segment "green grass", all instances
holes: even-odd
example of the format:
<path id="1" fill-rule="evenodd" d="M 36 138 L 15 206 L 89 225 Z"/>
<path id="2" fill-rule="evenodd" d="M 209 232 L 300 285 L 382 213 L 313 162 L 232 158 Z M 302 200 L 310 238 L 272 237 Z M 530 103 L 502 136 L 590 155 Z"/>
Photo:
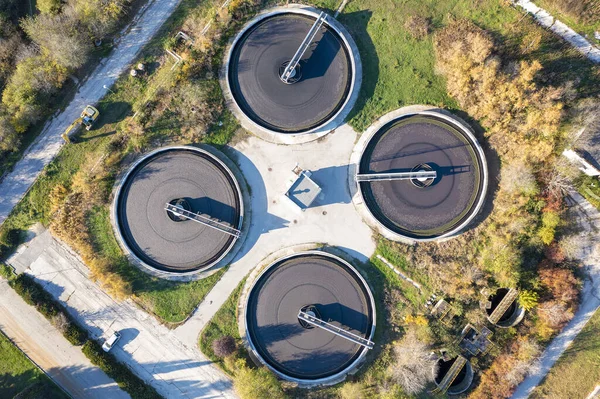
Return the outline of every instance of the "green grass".
<path id="1" fill-rule="evenodd" d="M 579 193 L 583 196 L 593 205 L 600 210 L 600 179 L 597 177 L 592 177 L 582 174 L 576 181 L 576 186 Z"/>
<path id="2" fill-rule="evenodd" d="M 559 39 L 544 30 L 517 9 L 502 5 L 500 0 L 471 1 L 467 0 L 379 0 L 353 0 L 347 4 L 339 19 L 349 30 L 360 51 L 363 68 L 363 80 L 359 98 L 350 115 L 350 124 L 361 133 L 378 117 L 400 107 L 413 104 L 424 104 L 438 106 L 457 111 L 458 105 L 447 93 L 444 78 L 435 72 L 435 61 L 432 34 L 422 40 L 414 39 L 404 27 L 406 20 L 412 16 L 430 17 L 432 33 L 444 26 L 453 18 L 466 18 L 492 33 L 496 40 L 509 55 L 514 55 L 526 34 L 533 31 L 542 33 L 543 39 L 540 48 L 527 56 L 541 61 L 546 72 L 550 72 L 547 83 L 560 85 L 569 80 L 577 81 L 577 73 L 580 78 L 579 84 L 581 96 L 589 94 L 600 81 L 592 64 Z"/>
<path id="3" fill-rule="evenodd" d="M 0 332 L 0 398 L 11 398 L 30 386 L 31 393 L 23 397 L 28 398 L 33 398 L 37 397 L 35 393 L 44 392 L 46 398 L 67 398 L 67 396 L 15 346 L 4 334 Z M 38 384 L 34 387 L 31 387 L 35 384 Z"/>
<path id="4" fill-rule="evenodd" d="M 132 282 L 134 298 L 137 303 L 166 323 L 179 323 L 185 321 L 195 308 L 220 278 L 227 268 L 223 268 L 214 274 L 204 279 L 185 283 L 172 282 L 152 277 L 130 264 L 123 254 L 115 238 L 109 218 L 108 209 L 104 207 L 96 207 L 92 212 L 89 219 L 91 233 L 94 244 L 99 254 L 106 257 L 119 268 L 119 273 L 126 277 L 128 281 Z"/>
<path id="5" fill-rule="evenodd" d="M 600 44 L 600 42 L 594 38 L 594 31 L 600 31 L 600 18 L 596 19 L 592 18 L 587 22 L 581 22 L 579 18 L 575 19 L 573 15 L 568 15 L 561 11 L 550 2 L 547 0 L 538 0 L 534 3 L 542 8 L 546 9 L 552 16 L 558 19 L 580 34 L 583 35 L 588 35 L 587 40 L 596 45 Z"/>
<path id="6" fill-rule="evenodd" d="M 551 399 L 574 398 L 586 398 L 596 385 L 600 384 L 600 311 L 597 311 L 571 345 L 558 360 L 542 383 L 534 392 L 531 397 L 532 399 L 545 398 Z"/>
<path id="7" fill-rule="evenodd" d="M 47 226 L 51 219 L 48 197 L 53 188 L 59 184 L 70 187 L 74 175 L 85 163 L 89 156 L 95 160 L 107 153 L 108 146 L 119 128 L 120 123 L 133 113 L 136 108 L 152 97 L 159 85 L 163 88 L 171 86 L 173 74 L 168 64 L 143 78 L 135 79 L 125 75 L 121 77 L 97 106 L 100 112 L 100 117 L 91 131 L 82 130 L 72 144 L 63 147 L 56 158 L 52 161 L 0 228 L 0 259 L 6 258 L 23 239 L 24 231 L 38 221 Z M 176 283 L 150 277 L 129 263 L 117 243 L 109 219 L 108 203 L 94 208 L 87 219 L 88 228 L 96 251 L 101 255 L 108 258 L 119 274 L 131 283 L 135 301 L 162 321 L 170 325 L 185 321 L 222 275 L 225 267 L 206 279 L 185 283 Z M 184 0 L 162 28 L 160 33 L 144 48 L 140 57 L 148 65 L 152 65 L 163 53 L 163 44 L 192 9 L 199 6 L 195 0 Z M 238 127 L 236 120 L 229 112 L 224 112 L 201 142 L 223 147 L 229 141 Z M 160 131 L 156 129 L 148 133 L 150 142 L 162 142 L 171 140 L 172 135 L 178 133 L 177 128 Z M 213 89 L 214 95 L 221 95 L 219 86 L 215 79 L 206 81 Z M 107 196 L 112 187 L 113 179 L 103 183 Z M 206 2 L 199 5 L 209 12 L 214 2 Z"/>
<path id="8" fill-rule="evenodd" d="M 225 302 L 206 326 L 200 335 L 199 344 L 201 351 L 210 359 L 215 362 L 227 372 L 230 373 L 232 372 L 225 367 L 223 360 L 215 355 L 212 348 L 212 342 L 221 337 L 229 335 L 236 339 L 239 345 L 241 345 L 241 338 L 239 334 L 237 319 L 237 306 L 241 292 L 246 281 L 245 277 L 238 285 Z"/>

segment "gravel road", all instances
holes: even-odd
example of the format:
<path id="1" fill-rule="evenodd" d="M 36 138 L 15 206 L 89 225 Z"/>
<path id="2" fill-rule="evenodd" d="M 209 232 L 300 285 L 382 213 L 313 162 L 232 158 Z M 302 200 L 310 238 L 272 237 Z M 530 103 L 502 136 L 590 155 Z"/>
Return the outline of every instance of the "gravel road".
<path id="1" fill-rule="evenodd" d="M 74 398 L 107 399 L 127 399 L 131 397 L 119 388 L 115 381 L 110 378 L 101 370 L 92 364 L 83 354 L 79 348 L 71 345 L 54 326 L 33 307 L 25 303 L 23 299 L 10 288 L 6 280 L 0 280 L 0 329 L 31 359 L 40 367 L 60 386 Z"/>

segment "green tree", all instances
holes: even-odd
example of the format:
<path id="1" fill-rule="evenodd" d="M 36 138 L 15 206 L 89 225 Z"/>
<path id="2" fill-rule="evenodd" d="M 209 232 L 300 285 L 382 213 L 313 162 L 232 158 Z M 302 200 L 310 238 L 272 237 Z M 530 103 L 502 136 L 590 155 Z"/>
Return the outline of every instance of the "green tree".
<path id="1" fill-rule="evenodd" d="M 255 369 L 248 367 L 244 359 L 235 359 L 234 368 L 234 387 L 238 395 L 243 399 L 269 398 L 270 399 L 284 399 L 286 396 L 277 378 L 267 368 L 263 367 Z"/>
<path id="2" fill-rule="evenodd" d="M 54 15 L 60 12 L 62 5 L 62 1 L 60 0 L 37 0 L 36 2 L 36 6 L 41 13 L 43 14 L 47 14 Z"/>
<path id="3" fill-rule="evenodd" d="M 525 310 L 530 310 L 537 306 L 539 298 L 539 296 L 536 292 L 528 290 L 520 290 L 518 301 L 521 307 Z"/>

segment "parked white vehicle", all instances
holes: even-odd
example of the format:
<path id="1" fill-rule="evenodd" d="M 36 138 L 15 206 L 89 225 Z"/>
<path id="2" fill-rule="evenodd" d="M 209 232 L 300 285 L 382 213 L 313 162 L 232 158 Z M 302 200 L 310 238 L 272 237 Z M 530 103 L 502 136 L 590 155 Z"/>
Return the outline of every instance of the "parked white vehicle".
<path id="1" fill-rule="evenodd" d="M 121 334 L 117 331 L 116 331 L 103 343 L 102 348 L 105 352 L 109 352 L 112 348 L 119 340 L 121 338 Z"/>

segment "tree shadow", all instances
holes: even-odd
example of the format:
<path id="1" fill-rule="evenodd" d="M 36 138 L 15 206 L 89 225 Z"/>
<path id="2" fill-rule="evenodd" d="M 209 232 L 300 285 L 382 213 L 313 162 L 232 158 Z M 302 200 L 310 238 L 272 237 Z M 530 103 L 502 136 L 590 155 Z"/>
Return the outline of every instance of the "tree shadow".
<path id="1" fill-rule="evenodd" d="M 132 104 L 128 102 L 120 101 L 113 102 L 103 102 L 101 107 L 100 114 L 97 120 L 92 127 L 92 130 L 96 130 L 101 128 L 107 125 L 116 123 L 121 121 L 125 119 L 130 113 L 132 109 Z"/>
<path id="2" fill-rule="evenodd" d="M 343 13 L 339 15 L 338 19 L 346 28 L 350 33 L 356 44 L 359 50 L 362 67 L 362 82 L 358 98 L 354 106 L 350 112 L 346 120 L 352 119 L 362 111 L 369 99 L 373 96 L 379 77 L 379 59 L 375 47 L 367 30 L 367 27 L 373 13 L 369 10 L 361 10 L 361 11 L 350 13 Z"/>
<path id="3" fill-rule="evenodd" d="M 483 223 L 492 213 L 495 205 L 494 202 L 499 186 L 501 162 L 500 158 L 497 152 L 490 146 L 488 141 L 484 135 L 485 130 L 478 121 L 473 118 L 466 112 L 459 109 L 453 109 L 452 112 L 463 120 L 473 129 L 476 138 L 483 150 L 486 159 L 488 174 L 488 184 L 484 203 L 481 209 L 465 229 L 474 229 Z"/>

